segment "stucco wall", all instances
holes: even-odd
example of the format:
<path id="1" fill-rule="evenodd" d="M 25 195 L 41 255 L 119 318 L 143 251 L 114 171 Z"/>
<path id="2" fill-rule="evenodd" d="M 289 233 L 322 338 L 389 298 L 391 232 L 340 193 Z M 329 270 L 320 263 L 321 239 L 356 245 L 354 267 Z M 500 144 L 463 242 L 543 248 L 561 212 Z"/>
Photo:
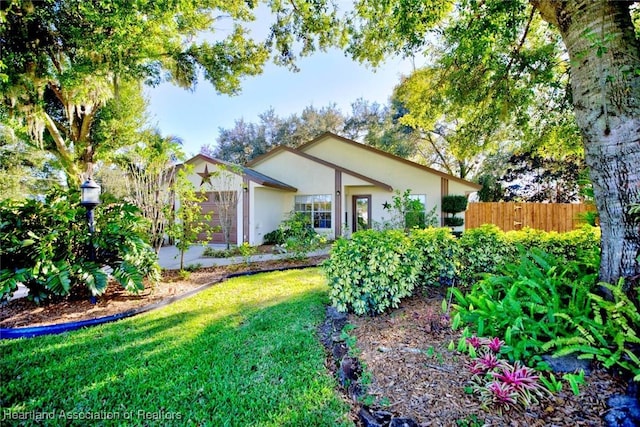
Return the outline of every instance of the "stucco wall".
<path id="1" fill-rule="evenodd" d="M 254 169 L 270 177 L 288 184 L 298 189 L 297 195 L 324 194 L 332 194 L 334 190 L 335 177 L 333 168 L 324 165 L 287 151 L 282 151 L 269 158 L 267 161 L 257 164 Z M 290 208 L 293 209 L 293 201 Z"/>
<path id="2" fill-rule="evenodd" d="M 253 195 L 252 205 L 250 209 L 250 225 L 251 231 L 249 244 L 254 245 L 259 245 L 263 243 L 264 235 L 278 228 L 281 222 L 292 208 L 287 208 L 287 202 L 290 198 L 290 193 L 264 187 L 251 182 Z"/>

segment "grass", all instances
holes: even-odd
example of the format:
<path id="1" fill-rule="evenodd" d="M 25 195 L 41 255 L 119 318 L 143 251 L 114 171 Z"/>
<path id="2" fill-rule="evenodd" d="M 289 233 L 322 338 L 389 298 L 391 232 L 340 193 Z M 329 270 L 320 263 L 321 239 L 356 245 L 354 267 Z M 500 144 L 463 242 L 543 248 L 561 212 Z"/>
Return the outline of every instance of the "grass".
<path id="1" fill-rule="evenodd" d="M 233 279 L 157 311 L 115 323 L 55 336 L 47 336 L 25 340 L 0 340 L 0 419 L 3 424 L 35 424 L 35 417 L 43 418 L 43 425 L 87 425 L 87 417 L 100 418 L 98 425 L 296 426 L 303 425 L 323 426 L 350 425 L 347 414 L 349 409 L 336 392 L 336 381 L 324 368 L 325 355 L 316 335 L 316 327 L 324 318 L 324 304 L 328 302 L 325 280 L 317 268 L 263 274 Z M 18 421 L 19 416 L 30 419 Z"/>

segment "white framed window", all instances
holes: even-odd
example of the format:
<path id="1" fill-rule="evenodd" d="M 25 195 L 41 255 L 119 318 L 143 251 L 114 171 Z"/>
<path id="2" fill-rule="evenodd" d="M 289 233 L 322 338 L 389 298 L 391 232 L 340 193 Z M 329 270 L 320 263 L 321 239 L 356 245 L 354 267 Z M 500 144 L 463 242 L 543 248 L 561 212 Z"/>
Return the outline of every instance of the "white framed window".
<path id="1" fill-rule="evenodd" d="M 410 208 L 405 214 L 405 227 L 410 228 L 416 227 L 422 228 L 425 226 L 426 212 L 426 194 L 412 194 L 408 197 L 411 202 Z M 416 203 L 419 202 L 420 204 Z"/>
<path id="2" fill-rule="evenodd" d="M 310 217 L 312 226 L 319 229 L 331 229 L 332 225 L 332 200 L 330 194 L 326 194 L 322 195 L 317 195 L 295 196 L 295 212 L 304 213 Z"/>

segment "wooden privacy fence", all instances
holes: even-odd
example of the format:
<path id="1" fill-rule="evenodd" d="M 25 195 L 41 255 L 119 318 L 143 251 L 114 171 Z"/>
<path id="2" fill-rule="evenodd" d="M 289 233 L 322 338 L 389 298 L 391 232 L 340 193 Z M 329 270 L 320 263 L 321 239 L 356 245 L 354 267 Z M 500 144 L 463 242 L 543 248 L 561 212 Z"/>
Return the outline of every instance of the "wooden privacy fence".
<path id="1" fill-rule="evenodd" d="M 478 227 L 484 224 L 494 224 L 504 231 L 519 230 L 526 227 L 548 231 L 566 232 L 580 227 L 585 222 L 580 217 L 581 213 L 595 210 L 595 206 L 582 204 L 546 203 L 491 202 L 469 203 L 465 216 L 465 228 L 469 229 Z"/>

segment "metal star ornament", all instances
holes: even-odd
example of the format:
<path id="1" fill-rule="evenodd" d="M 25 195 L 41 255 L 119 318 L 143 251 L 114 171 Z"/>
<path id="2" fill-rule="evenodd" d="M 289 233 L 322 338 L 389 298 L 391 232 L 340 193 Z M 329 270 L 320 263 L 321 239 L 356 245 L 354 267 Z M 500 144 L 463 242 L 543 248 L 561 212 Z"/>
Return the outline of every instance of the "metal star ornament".
<path id="1" fill-rule="evenodd" d="M 211 184 L 211 178 L 214 174 L 213 172 L 209 172 L 208 169 L 208 165 L 205 165 L 205 168 L 203 172 L 198 172 L 197 174 L 201 176 L 202 180 L 200 186 L 203 186 L 207 182 L 210 186 Z"/>

